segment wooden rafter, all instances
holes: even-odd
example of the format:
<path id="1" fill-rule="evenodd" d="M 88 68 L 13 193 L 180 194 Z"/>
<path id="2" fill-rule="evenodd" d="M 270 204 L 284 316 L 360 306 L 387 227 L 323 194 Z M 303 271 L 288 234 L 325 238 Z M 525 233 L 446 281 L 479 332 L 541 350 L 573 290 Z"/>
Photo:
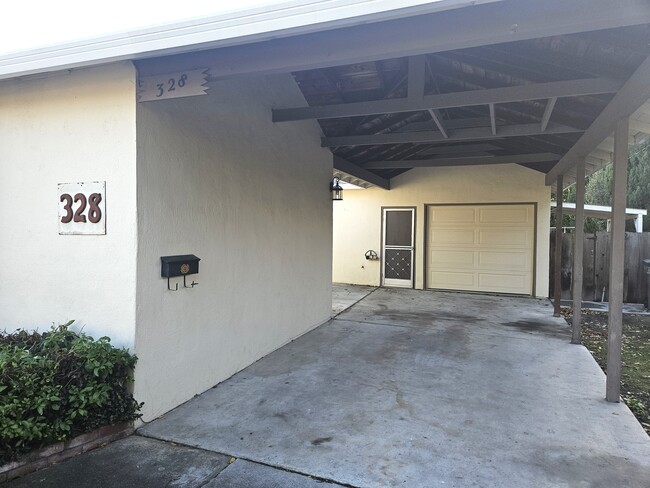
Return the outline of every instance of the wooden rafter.
<path id="1" fill-rule="evenodd" d="M 493 103 L 489 103 L 490 122 L 492 135 L 496 136 L 497 134 L 497 128 L 495 112 L 495 104 Z"/>
<path id="2" fill-rule="evenodd" d="M 619 120 L 629 116 L 650 98 L 650 57 L 648 57 L 639 67 L 591 125 L 588 130 L 584 132 L 580 138 L 546 176 L 546 184 L 549 185 L 555 182 L 559 176 L 565 173 L 575 165 L 580 159 L 584 158 L 613 132 Z"/>
<path id="3" fill-rule="evenodd" d="M 541 120 L 541 130 L 543 133 L 546 129 L 550 120 L 552 113 L 558 98 L 556 97 L 551 97 L 547 102 L 544 113 Z"/>
<path id="4" fill-rule="evenodd" d="M 414 100 L 420 100 L 424 97 L 425 83 L 426 57 L 424 54 L 419 56 L 413 56 L 408 59 L 408 98 Z"/>
<path id="5" fill-rule="evenodd" d="M 450 137 L 443 121 L 442 115 L 439 110 L 435 109 L 429 109 L 428 111 L 432 119 L 438 128 L 441 134 L 446 140 Z"/>

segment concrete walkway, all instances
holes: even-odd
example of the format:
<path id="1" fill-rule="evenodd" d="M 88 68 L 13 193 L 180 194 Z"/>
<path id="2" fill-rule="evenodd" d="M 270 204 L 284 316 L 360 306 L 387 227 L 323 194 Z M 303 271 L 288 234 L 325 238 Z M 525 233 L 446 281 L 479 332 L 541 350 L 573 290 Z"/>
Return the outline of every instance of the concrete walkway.
<path id="1" fill-rule="evenodd" d="M 332 286 L 332 316 L 334 317 L 346 310 L 378 288 L 376 287 L 344 284 L 338 283 L 334 283 Z"/>
<path id="2" fill-rule="evenodd" d="M 334 319 L 266 357 L 225 382 L 139 430 L 139 434 L 103 449 L 21 479 L 15 486 L 118 486 L 101 482 L 101 469 L 121 475 L 119 486 L 295 487 L 311 488 L 341 485 L 359 487 L 650 487 L 650 440 L 625 405 L 604 402 L 605 377 L 585 347 L 569 344 L 569 328 L 562 319 L 553 319 L 551 304 L 542 300 L 379 288 Z M 65 478 L 75 484 L 55 484 Z"/>

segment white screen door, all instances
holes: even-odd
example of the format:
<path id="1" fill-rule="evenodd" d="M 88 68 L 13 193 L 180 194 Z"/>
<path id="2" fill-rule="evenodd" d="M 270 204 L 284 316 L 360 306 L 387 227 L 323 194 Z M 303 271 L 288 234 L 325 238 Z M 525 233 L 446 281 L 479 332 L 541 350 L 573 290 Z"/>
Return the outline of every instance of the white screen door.
<path id="1" fill-rule="evenodd" d="M 382 249 L 383 266 L 382 270 L 383 286 L 413 287 L 414 239 L 414 223 L 415 209 L 409 208 L 387 208 L 382 210 L 382 234 L 383 238 Z"/>

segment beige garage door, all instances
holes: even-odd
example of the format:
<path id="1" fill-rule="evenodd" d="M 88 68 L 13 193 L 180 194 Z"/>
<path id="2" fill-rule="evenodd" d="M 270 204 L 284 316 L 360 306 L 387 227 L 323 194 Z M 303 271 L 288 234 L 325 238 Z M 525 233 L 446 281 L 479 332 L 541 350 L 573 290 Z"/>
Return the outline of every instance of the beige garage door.
<path id="1" fill-rule="evenodd" d="M 522 294 L 532 294 L 534 268 L 533 263 L 534 249 L 535 207 L 531 204 L 512 205 L 428 205 L 427 210 L 427 288 Z"/>

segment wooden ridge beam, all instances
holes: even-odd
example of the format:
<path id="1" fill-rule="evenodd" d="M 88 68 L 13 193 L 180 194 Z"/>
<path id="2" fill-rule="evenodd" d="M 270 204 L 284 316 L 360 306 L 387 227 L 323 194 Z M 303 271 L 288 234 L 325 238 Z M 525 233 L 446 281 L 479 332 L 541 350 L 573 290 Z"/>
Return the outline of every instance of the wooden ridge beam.
<path id="1" fill-rule="evenodd" d="M 424 143 L 491 140 L 495 138 L 489 127 L 479 127 L 477 128 L 460 129 L 450 132 L 448 139 L 437 131 L 425 131 L 405 133 L 391 133 L 372 135 L 345 136 L 335 137 L 323 137 L 321 141 L 321 147 L 328 147 L 374 145 L 412 143 Z M 576 133 L 582 131 L 578 129 L 553 123 L 549 123 L 546 131 L 542 132 L 539 123 L 501 126 L 497 138 L 545 135 L 552 134 Z"/>
<path id="2" fill-rule="evenodd" d="M 461 144 L 463 145 L 445 146 L 436 146 L 430 147 L 422 151 L 418 152 L 418 156 L 450 155 L 456 155 L 460 157 L 463 157 L 471 155 L 482 155 L 487 151 L 501 150 L 501 147 L 491 144 Z"/>
<path id="3" fill-rule="evenodd" d="M 362 164 L 365 169 L 393 169 L 404 168 L 427 167 L 458 166 L 477 165 L 500 164 L 516 164 L 557 161 L 562 157 L 560 155 L 551 153 L 536 153 L 534 154 L 525 154 L 502 156 L 479 156 L 465 157 L 435 158 L 423 160 L 374 161 Z"/>
<path id="4" fill-rule="evenodd" d="M 277 109 L 272 109 L 272 120 L 276 122 L 361 116 L 440 109 L 515 102 L 560 97 L 583 96 L 617 92 L 623 85 L 623 81 L 605 78 L 582 79 L 530 84 L 480 90 L 474 90 L 430 95 L 415 99 L 411 98 L 388 99 L 321 106 Z"/>

